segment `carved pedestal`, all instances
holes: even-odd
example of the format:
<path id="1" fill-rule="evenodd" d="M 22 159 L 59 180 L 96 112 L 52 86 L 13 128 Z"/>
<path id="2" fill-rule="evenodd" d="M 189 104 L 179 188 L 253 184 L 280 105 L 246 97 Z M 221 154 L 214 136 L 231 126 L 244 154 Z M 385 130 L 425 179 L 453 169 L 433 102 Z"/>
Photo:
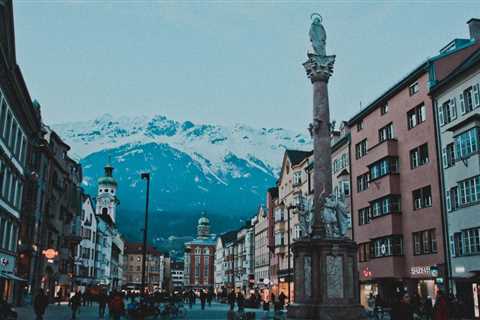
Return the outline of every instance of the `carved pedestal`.
<path id="1" fill-rule="evenodd" d="M 295 285 L 295 303 L 288 307 L 288 319 L 323 320 L 354 320 L 367 319 L 362 316 L 363 308 L 359 303 L 358 277 L 356 261 L 357 246 L 353 241 L 346 239 L 306 239 L 297 241 L 293 244 Z"/>

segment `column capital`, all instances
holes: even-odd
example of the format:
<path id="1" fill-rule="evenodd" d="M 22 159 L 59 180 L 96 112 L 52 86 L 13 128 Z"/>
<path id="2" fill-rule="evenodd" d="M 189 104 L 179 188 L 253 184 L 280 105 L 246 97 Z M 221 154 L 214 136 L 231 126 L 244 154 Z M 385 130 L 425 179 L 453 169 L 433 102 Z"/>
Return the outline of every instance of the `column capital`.
<path id="1" fill-rule="evenodd" d="M 333 73 L 333 67 L 335 60 L 335 55 L 326 56 L 322 56 L 315 54 L 309 53 L 307 61 L 303 63 L 307 76 L 309 77 L 312 83 L 319 81 L 323 81 L 328 82 L 329 78 Z"/>

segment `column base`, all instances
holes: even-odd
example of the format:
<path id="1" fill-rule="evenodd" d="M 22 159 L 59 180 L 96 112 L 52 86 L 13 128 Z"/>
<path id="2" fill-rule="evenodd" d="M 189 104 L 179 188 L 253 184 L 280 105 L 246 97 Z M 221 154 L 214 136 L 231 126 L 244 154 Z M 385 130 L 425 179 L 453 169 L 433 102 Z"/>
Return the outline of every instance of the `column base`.
<path id="1" fill-rule="evenodd" d="M 288 306 L 287 319 L 308 320 L 366 320 L 368 319 L 365 313 L 364 308 L 360 305 L 331 305 L 309 304 L 301 304 L 295 303 Z"/>

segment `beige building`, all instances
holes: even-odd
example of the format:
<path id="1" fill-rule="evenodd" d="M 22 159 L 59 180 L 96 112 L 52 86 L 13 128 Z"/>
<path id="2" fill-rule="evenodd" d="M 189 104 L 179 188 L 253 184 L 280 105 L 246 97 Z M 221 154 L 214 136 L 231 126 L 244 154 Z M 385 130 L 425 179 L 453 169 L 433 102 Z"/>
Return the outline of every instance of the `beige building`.
<path id="1" fill-rule="evenodd" d="M 263 299 L 267 301 L 270 295 L 270 290 L 269 290 L 271 281 L 270 268 L 270 258 L 269 237 L 268 233 L 269 229 L 269 225 L 268 212 L 262 207 L 260 207 L 256 216 L 252 220 L 252 224 L 254 228 L 254 273 L 255 287 L 258 288 Z"/>
<path id="2" fill-rule="evenodd" d="M 300 206 L 305 204 L 312 195 L 312 185 L 311 187 L 312 175 L 308 170 L 310 162 L 312 161 L 312 151 L 286 150 L 284 155 L 281 173 L 277 183 L 279 196 L 274 209 L 274 232 L 275 254 L 277 257 L 278 268 L 277 269 L 278 285 L 272 288 L 275 294 L 283 293 L 293 299 L 293 256 L 289 247 L 294 240 L 302 236 L 299 225 L 298 210 Z"/>
<path id="3" fill-rule="evenodd" d="M 141 290 L 142 278 L 142 273 L 143 243 L 127 243 L 125 247 L 125 255 L 126 265 L 124 270 L 127 289 L 137 289 Z M 164 289 L 164 273 L 165 259 L 164 255 L 155 248 L 151 246 L 148 246 L 146 261 L 145 283 L 148 291 L 152 292 L 159 291 Z"/>
<path id="4" fill-rule="evenodd" d="M 334 131 L 331 138 L 332 151 L 332 190 L 336 197 L 344 201 L 346 207 L 350 213 L 351 203 L 350 160 L 350 129 L 343 121 L 338 131 Z M 351 224 L 348 234 L 350 238 L 352 237 Z"/>

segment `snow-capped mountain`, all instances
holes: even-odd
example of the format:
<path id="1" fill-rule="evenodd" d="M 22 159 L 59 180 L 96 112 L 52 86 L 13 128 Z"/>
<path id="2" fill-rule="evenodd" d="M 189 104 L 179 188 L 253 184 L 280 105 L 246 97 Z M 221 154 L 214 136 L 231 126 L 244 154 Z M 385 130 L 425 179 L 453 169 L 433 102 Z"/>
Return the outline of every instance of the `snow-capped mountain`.
<path id="1" fill-rule="evenodd" d="M 170 230 L 171 234 L 184 235 L 185 229 L 193 231 L 195 224 L 190 222 L 183 226 L 185 217 L 197 217 L 200 212 L 204 210 L 225 223 L 238 222 L 239 217 L 252 216 L 259 204 L 264 202 L 266 188 L 274 185 L 281 163 L 284 149 L 310 150 L 312 140 L 306 135 L 279 128 L 274 129 L 264 128 L 259 129 L 239 124 L 232 127 L 206 124 L 195 124 L 189 121 L 181 122 L 169 119 L 163 116 L 115 117 L 111 115 L 104 115 L 91 121 L 64 123 L 52 127 L 72 148 L 72 153 L 80 158 L 84 168 L 84 184 L 87 191 L 94 197 L 96 190 L 96 179 L 103 174 L 103 167 L 108 160 L 115 168 L 114 174 L 119 183 L 119 197 L 121 202 L 119 223 L 129 225 L 139 222 L 131 216 L 138 216 L 133 212 L 143 212 L 145 183 L 140 180 L 140 172 L 151 171 L 151 210 L 163 216 L 174 214 L 176 219 L 162 219 L 162 225 L 158 228 Z M 214 224 L 214 231 L 220 232 L 224 223 Z"/>

